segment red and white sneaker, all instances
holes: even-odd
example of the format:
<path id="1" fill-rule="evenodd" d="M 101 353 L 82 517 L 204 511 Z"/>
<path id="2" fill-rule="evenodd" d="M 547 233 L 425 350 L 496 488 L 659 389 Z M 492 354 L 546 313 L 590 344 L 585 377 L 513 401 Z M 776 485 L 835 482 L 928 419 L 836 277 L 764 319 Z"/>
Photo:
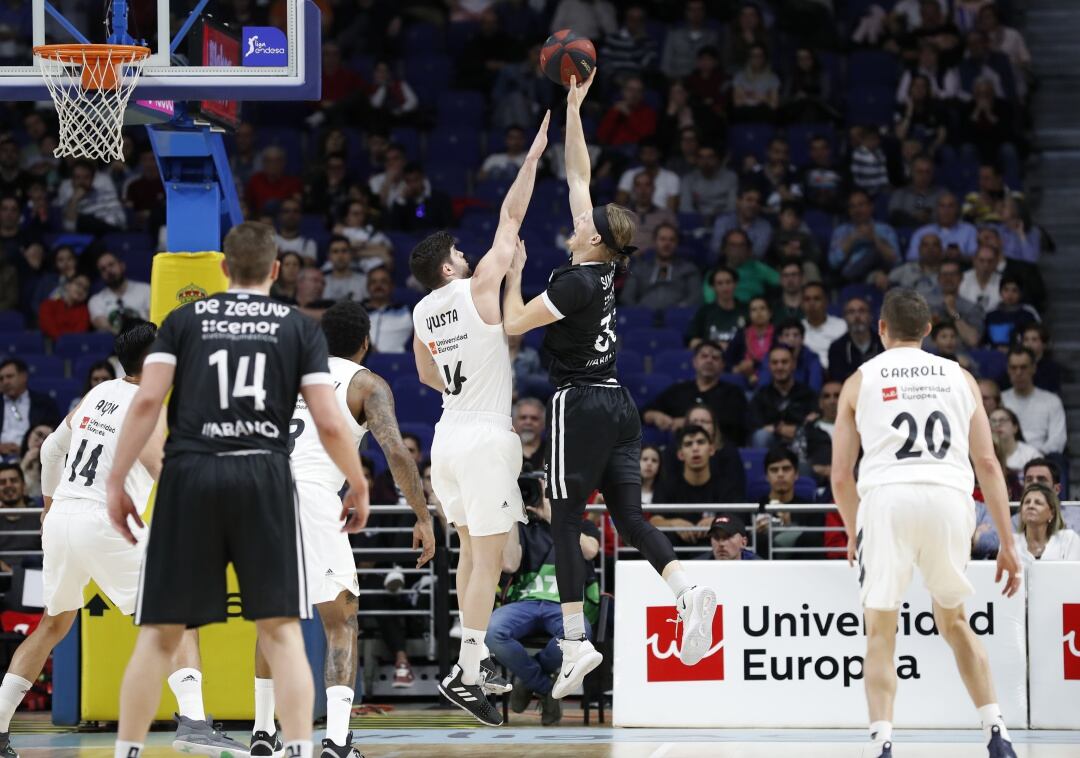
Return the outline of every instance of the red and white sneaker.
<path id="1" fill-rule="evenodd" d="M 392 684 L 392 688 L 408 688 L 413 686 L 415 681 L 415 677 L 409 663 L 400 663 L 395 666 L 395 675 Z"/>

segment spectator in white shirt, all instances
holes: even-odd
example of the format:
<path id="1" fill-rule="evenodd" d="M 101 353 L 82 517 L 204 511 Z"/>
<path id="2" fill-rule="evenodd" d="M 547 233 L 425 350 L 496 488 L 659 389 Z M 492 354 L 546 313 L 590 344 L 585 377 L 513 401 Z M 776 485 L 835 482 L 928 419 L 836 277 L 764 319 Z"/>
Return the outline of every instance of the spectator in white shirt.
<path id="1" fill-rule="evenodd" d="M 921 237 L 929 232 L 935 234 L 940 238 L 947 254 L 950 247 L 956 247 L 962 256 L 969 257 L 976 253 L 977 241 L 977 230 L 973 225 L 961 220 L 959 201 L 953 193 L 945 192 L 938 198 L 935 222 L 919 228 L 911 238 L 906 258 L 910 261 L 917 260 Z"/>
<path id="2" fill-rule="evenodd" d="M 1059 454 L 1063 452 L 1067 441 L 1066 417 L 1062 402 L 1058 395 L 1036 387 L 1034 383 L 1036 364 L 1034 353 L 1026 347 L 1016 346 L 1008 352 L 1007 369 L 1012 388 L 1002 393 L 1002 405 L 1016 413 L 1027 442 L 1044 454 Z"/>
<path id="3" fill-rule="evenodd" d="M 56 204 L 61 210 L 64 231 L 99 234 L 123 230 L 126 224 L 126 214 L 113 183 L 107 174 L 97 172 L 93 163 L 86 159 L 78 159 L 72 164 L 71 177 L 61 182 L 57 192 Z"/>
<path id="4" fill-rule="evenodd" d="M 131 322 L 148 320 L 150 312 L 150 284 L 143 282 L 126 280 L 126 265 L 115 253 L 105 252 L 99 257 L 96 266 L 106 287 L 88 300 L 88 308 L 92 325 L 96 331 L 118 334 Z"/>
<path id="5" fill-rule="evenodd" d="M 1014 536 L 1016 547 L 1025 566 L 1031 566 L 1036 560 L 1049 561 L 1080 561 L 1080 535 L 1065 526 L 1059 498 L 1053 489 L 1042 484 L 1033 484 L 1026 487 L 1021 498 L 1020 520 L 1017 532 Z"/>
<path id="6" fill-rule="evenodd" d="M 409 307 L 392 301 L 393 283 L 390 271 L 384 267 L 378 267 L 368 272 L 367 284 L 368 290 L 368 298 L 363 304 L 369 313 L 371 324 L 371 342 L 377 352 L 384 353 L 403 353 L 412 340 L 413 334 L 412 316 Z"/>
<path id="7" fill-rule="evenodd" d="M 354 269 L 353 254 L 348 238 L 336 234 L 330 240 L 328 246 L 328 262 L 324 268 L 326 282 L 323 295 L 326 299 L 336 301 L 343 300 L 364 301 L 367 297 L 367 276 Z"/>
<path id="8" fill-rule="evenodd" d="M 1005 54 L 1013 65 L 1015 81 L 1018 95 L 1023 99 L 1026 94 L 1031 72 L 1031 55 L 1021 34 L 1015 29 L 1001 24 L 999 11 L 992 3 L 982 7 L 979 11 L 976 25 L 978 29 L 987 35 L 991 49 Z"/>
<path id="9" fill-rule="evenodd" d="M 832 315 L 827 312 L 828 298 L 826 288 L 819 282 L 811 282 L 803 285 L 803 301 L 802 308 L 805 317 L 802 322 L 805 328 L 803 347 L 817 354 L 823 369 L 827 370 L 829 362 L 829 349 L 832 343 L 847 333 L 847 324 L 844 319 Z"/>
<path id="10" fill-rule="evenodd" d="M 1041 457 L 1040 451 L 1025 441 L 1022 432 L 1022 428 L 1018 418 L 1014 412 L 1008 408 L 1004 407 L 993 410 L 988 416 L 994 440 L 1005 459 L 1005 466 L 1009 474 L 1013 475 L 1021 473 L 1028 462 Z"/>
<path id="11" fill-rule="evenodd" d="M 653 203 L 656 207 L 677 210 L 680 192 L 680 179 L 676 173 L 661 166 L 661 151 L 658 143 L 653 137 L 640 141 L 638 154 L 641 165 L 624 171 L 620 178 L 617 189 L 616 202 L 623 205 L 629 204 L 635 178 L 639 173 L 646 172 L 653 180 Z"/>
<path id="12" fill-rule="evenodd" d="M 333 227 L 333 234 L 344 236 L 349 241 L 353 251 L 355 267 L 364 272 L 380 265 L 393 266 L 393 246 L 391 240 L 370 222 L 370 210 L 366 199 L 355 199 L 350 201 L 342 220 Z"/>
<path id="13" fill-rule="evenodd" d="M 299 200 L 294 198 L 287 198 L 281 201 L 278 212 L 276 240 L 279 253 L 290 251 L 298 253 L 309 265 L 316 261 L 318 252 L 315 240 L 302 235 L 299 230 L 302 217 L 302 206 Z"/>
<path id="14" fill-rule="evenodd" d="M 958 295 L 959 297 L 979 305 L 986 314 L 995 309 L 1000 302 L 1000 290 L 1001 274 L 997 271 L 1000 261 L 1000 253 L 998 249 L 988 245 L 980 245 L 973 259 L 973 268 L 963 274 Z"/>
<path id="15" fill-rule="evenodd" d="M 387 146 L 384 156 L 384 171 L 370 177 L 368 184 L 372 193 L 379 197 L 381 207 L 388 210 L 401 196 L 405 189 L 404 172 L 407 161 L 406 152 L 401 145 L 393 143 Z M 425 178 L 426 192 L 430 192 L 430 186 Z"/>
<path id="16" fill-rule="evenodd" d="M 524 130 L 519 126 L 514 125 L 507 128 L 505 135 L 505 151 L 487 156 L 477 177 L 481 181 L 492 178 L 504 177 L 512 180 L 523 164 L 526 154 L 526 136 Z"/>

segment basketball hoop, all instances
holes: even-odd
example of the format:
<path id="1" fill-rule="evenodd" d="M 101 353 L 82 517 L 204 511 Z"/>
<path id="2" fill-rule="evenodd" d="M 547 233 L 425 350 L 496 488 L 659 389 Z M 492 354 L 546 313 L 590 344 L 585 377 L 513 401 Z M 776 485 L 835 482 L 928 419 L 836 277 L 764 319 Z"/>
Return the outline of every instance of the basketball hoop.
<path id="1" fill-rule="evenodd" d="M 34 46 L 33 50 L 40 72 L 49 90 L 57 110 L 60 132 L 58 145 L 54 152 L 55 157 L 83 157 L 108 162 L 114 159 L 124 161 L 122 134 L 123 117 L 129 97 L 137 83 L 150 49 L 142 46 L 110 44 L 59 44 Z"/>

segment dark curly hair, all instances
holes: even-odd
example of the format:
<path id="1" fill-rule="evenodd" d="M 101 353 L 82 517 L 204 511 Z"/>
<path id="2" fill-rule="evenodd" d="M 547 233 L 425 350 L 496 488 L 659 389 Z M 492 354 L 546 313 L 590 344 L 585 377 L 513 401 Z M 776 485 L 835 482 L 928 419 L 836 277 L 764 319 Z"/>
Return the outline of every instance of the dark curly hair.
<path id="1" fill-rule="evenodd" d="M 337 357 L 351 358 L 362 348 L 369 338 L 370 328 L 370 319 L 365 307 L 356 301 L 343 300 L 336 303 L 324 312 L 321 321 L 321 327 L 326 337 L 329 355 Z"/>
<path id="2" fill-rule="evenodd" d="M 449 259 L 455 240 L 453 236 L 444 231 L 438 231 L 423 239 L 411 252 L 409 261 L 410 269 L 414 277 L 428 290 L 435 290 L 444 283 L 441 268 Z"/>

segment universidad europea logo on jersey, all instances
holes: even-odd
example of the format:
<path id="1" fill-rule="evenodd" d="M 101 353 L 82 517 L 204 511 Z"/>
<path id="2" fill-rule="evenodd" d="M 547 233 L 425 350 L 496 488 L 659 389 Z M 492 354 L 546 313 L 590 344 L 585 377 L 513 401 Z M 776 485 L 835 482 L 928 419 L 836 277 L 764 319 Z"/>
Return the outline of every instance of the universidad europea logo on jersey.
<path id="1" fill-rule="evenodd" d="M 884 402 L 893 401 L 898 399 L 898 390 L 896 386 L 888 387 L 882 388 L 882 399 Z"/>
<path id="2" fill-rule="evenodd" d="M 200 300 L 205 299 L 209 294 L 207 290 L 194 283 L 190 283 L 182 287 L 177 291 L 176 296 L 178 305 L 183 305 Z"/>
<path id="3" fill-rule="evenodd" d="M 679 622 L 676 606 L 646 606 L 646 654 L 647 658 L 646 679 L 649 682 L 693 681 L 719 681 L 724 679 L 723 620 L 723 606 L 718 605 L 713 620 L 713 645 L 698 664 L 692 667 L 685 665 L 679 657 L 685 626 Z"/>
<path id="4" fill-rule="evenodd" d="M 1063 626 L 1063 666 L 1064 680 L 1080 680 L 1080 604 L 1065 603 L 1062 608 Z"/>

